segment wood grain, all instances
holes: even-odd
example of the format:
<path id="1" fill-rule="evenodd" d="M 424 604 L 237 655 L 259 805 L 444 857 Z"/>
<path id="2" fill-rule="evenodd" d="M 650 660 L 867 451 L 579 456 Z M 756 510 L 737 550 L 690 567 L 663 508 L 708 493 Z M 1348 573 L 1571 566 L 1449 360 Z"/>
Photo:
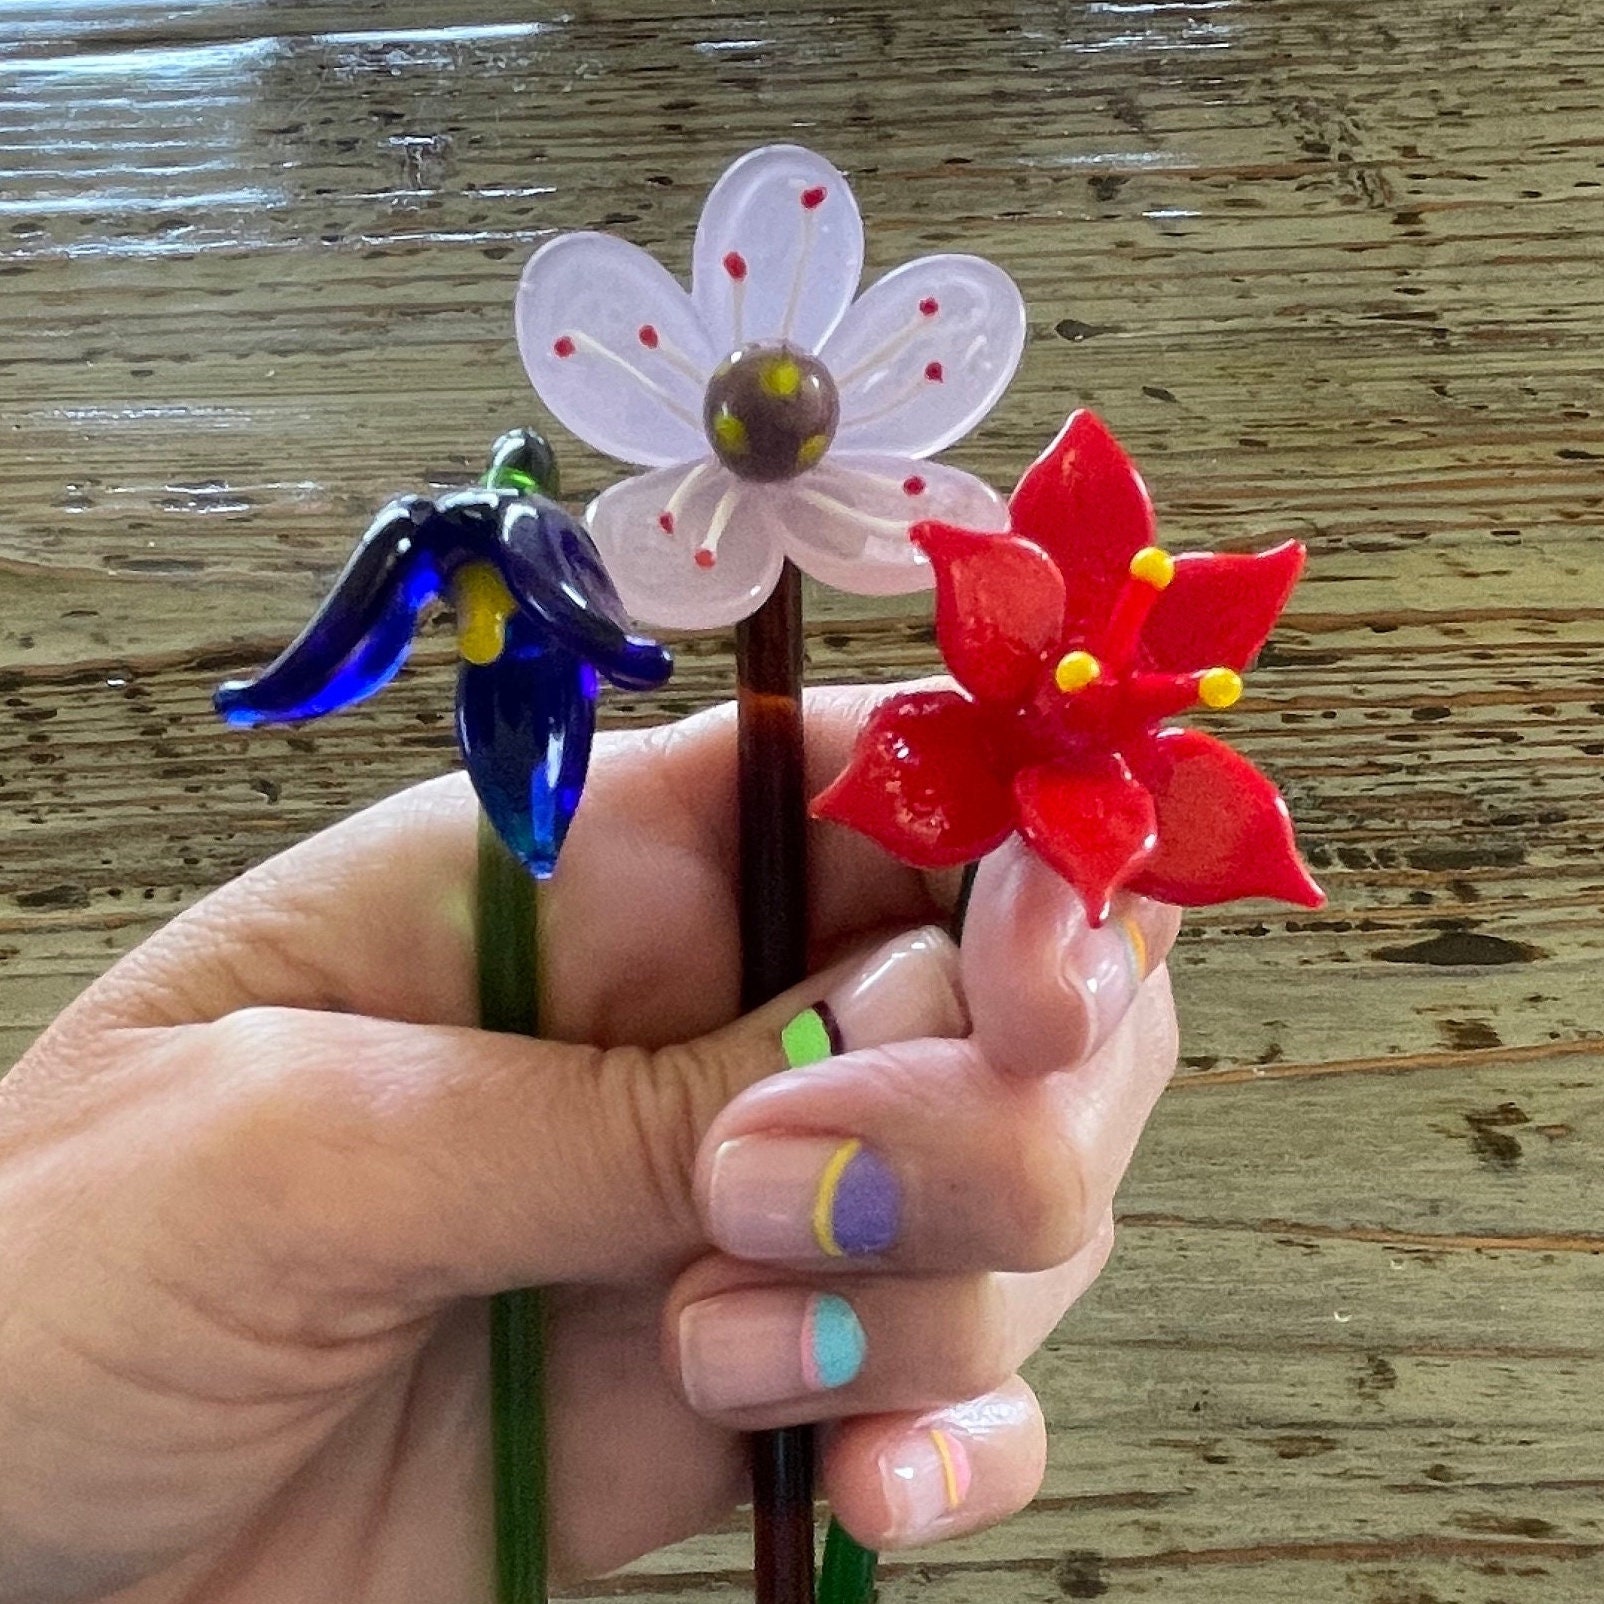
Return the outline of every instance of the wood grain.
<path id="1" fill-rule="evenodd" d="M 813 141 L 851 172 L 868 220 L 871 268 L 959 244 L 1005 263 L 1027 291 L 1033 338 L 1016 388 L 956 459 L 1006 485 L 1075 402 L 1096 404 L 1145 465 L 1172 545 L 1236 545 L 1291 531 L 1312 545 L 1312 571 L 1233 721 L 1233 734 L 1286 785 L 1332 900 L 1318 916 L 1253 906 L 1192 917 L 1174 962 L 1186 1061 L 1126 1184 L 1121 1253 L 1033 1368 L 1055 1429 L 1048 1484 L 1033 1511 L 998 1532 L 890 1566 L 887 1604 L 1042 1604 L 1067 1598 L 1497 1604 L 1604 1597 L 1604 1356 L 1599 1339 L 1604 849 L 1604 454 L 1598 355 L 1604 335 L 1604 41 L 1591 0 L 1228 0 L 807 7 L 448 0 L 279 5 L 24 0 L 0 16 L 0 907 L 0 1062 L 9 1062 L 70 995 L 173 910 L 275 848 L 450 761 L 445 634 L 430 635 L 399 685 L 369 709 L 303 732 L 221 733 L 206 704 L 217 678 L 263 659 L 297 627 L 372 507 L 395 489 L 460 483 L 495 432 L 533 412 L 509 331 L 519 265 L 549 229 L 608 226 L 683 266 L 702 193 L 732 152 L 776 136 Z M 810 658 L 815 680 L 890 679 L 934 664 L 923 606 L 812 596 Z M 680 1602 L 739 1594 L 746 1553 L 733 1528 L 656 1557 L 586 1595 Z M 691 642 L 665 695 L 612 704 L 614 721 L 660 720 L 726 695 L 731 665 L 717 642 Z M 567 442 L 575 498 L 608 482 L 609 465 Z"/>

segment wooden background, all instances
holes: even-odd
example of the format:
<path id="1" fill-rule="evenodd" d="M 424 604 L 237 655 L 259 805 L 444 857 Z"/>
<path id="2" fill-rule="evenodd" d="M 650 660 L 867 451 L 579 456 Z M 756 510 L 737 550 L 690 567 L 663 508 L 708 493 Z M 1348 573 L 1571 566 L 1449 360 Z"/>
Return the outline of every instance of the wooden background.
<path id="1" fill-rule="evenodd" d="M 1485 1604 L 1604 1598 L 1600 1181 L 1604 719 L 1604 303 L 1600 267 L 1604 59 L 1596 0 L 1016 0 L 690 6 L 662 0 L 151 4 L 148 0 L 10 0 L 0 15 L 0 1062 L 9 1062 L 66 998 L 174 909 L 283 844 L 449 761 L 448 635 L 437 627 L 407 678 L 370 709 L 301 733 L 224 734 L 206 705 L 218 677 L 261 662 L 298 626 L 372 508 L 394 489 L 462 482 L 495 432 L 532 412 L 509 326 L 518 267 L 548 229 L 607 226 L 683 265 L 702 193 L 732 153 L 777 136 L 813 143 L 850 171 L 867 215 L 872 269 L 960 241 L 1009 267 L 1029 297 L 1032 337 L 1018 385 L 958 459 L 1006 485 L 1075 402 L 1097 405 L 1144 464 L 1175 546 L 1301 535 L 1315 560 L 1234 728 L 1289 792 L 1332 901 L 1317 917 L 1252 905 L 1192 917 L 1175 959 L 1185 1063 L 1127 1182 L 1116 1263 L 1034 1368 L 1056 1430 L 1044 1497 L 1006 1529 L 890 1568 L 890 1604 L 1035 1604 L 1067 1598 Z M 817 598 L 811 657 L 817 679 L 891 678 L 934 661 L 921 610 Z M 664 1555 L 594 1592 L 661 1602 L 738 1595 L 745 1550 L 733 1531 Z M 721 646 L 699 643 L 663 699 L 615 706 L 615 716 L 656 720 L 721 696 L 730 674 Z M 583 496 L 612 470 L 567 444 L 570 489 Z"/>

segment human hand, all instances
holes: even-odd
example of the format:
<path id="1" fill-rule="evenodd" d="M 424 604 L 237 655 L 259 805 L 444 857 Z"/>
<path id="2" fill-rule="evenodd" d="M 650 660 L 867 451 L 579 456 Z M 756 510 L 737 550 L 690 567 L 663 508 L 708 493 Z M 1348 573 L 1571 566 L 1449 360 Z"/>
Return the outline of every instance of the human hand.
<path id="1" fill-rule="evenodd" d="M 738 1020 L 733 721 L 727 708 L 674 727 L 606 737 L 546 908 L 549 1043 L 478 1032 L 473 944 L 474 802 L 459 775 L 406 792 L 287 852 L 206 899 L 127 957 L 71 1007 L 0 1084 L 0 1601 L 342 1600 L 426 1604 L 487 1594 L 490 1550 L 485 1294 L 521 1284 L 549 1286 L 553 1539 L 558 1579 L 590 1576 L 717 1521 L 743 1496 L 747 1429 L 829 1419 L 823 1490 L 859 1540 L 885 1549 L 989 1525 L 1029 1501 L 1041 1478 L 1044 1428 L 1018 1367 L 1097 1273 L 1110 1247 L 1112 1193 L 1175 1058 L 1174 1022 L 1161 960 L 1176 930 L 1172 909 L 1127 903 L 1131 926 L 1089 931 L 1070 891 L 1015 847 L 996 855 L 976 886 L 962 963 L 940 930 L 956 888 L 897 865 L 852 833 L 816 826 L 811 844 L 817 976 L 784 999 Z M 870 698 L 858 691 L 809 698 L 809 753 L 816 786 L 839 770 Z M 779 1027 L 829 997 L 849 1053 L 782 1076 Z M 814 1217 L 822 1173 L 852 1139 L 867 1152 L 820 1223 L 840 1257 L 821 1252 Z"/>

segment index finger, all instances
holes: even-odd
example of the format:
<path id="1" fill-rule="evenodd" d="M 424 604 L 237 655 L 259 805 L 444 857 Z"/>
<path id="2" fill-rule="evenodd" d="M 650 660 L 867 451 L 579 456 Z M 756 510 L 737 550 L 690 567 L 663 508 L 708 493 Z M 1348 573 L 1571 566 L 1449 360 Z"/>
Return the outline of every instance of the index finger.
<path id="1" fill-rule="evenodd" d="M 208 896 L 119 963 L 68 1014 L 90 1009 L 97 1027 L 201 1023 L 259 1004 L 354 1012 L 415 1023 L 474 1024 L 478 1019 L 473 928 L 477 811 L 466 777 L 457 773 L 400 793 L 286 851 Z M 739 958 L 735 716 L 728 704 L 672 725 L 606 734 L 596 742 L 590 778 L 556 876 L 541 889 L 546 1035 L 604 1045 L 659 1046 L 716 1029 L 739 1013 Z M 870 842 L 836 826 L 812 823 L 808 836 L 811 919 L 817 963 L 890 930 L 942 919 L 955 889 L 949 877 L 928 877 L 890 859 Z M 809 693 L 805 705 L 809 794 L 834 779 L 869 708 L 886 689 L 832 688 Z"/>

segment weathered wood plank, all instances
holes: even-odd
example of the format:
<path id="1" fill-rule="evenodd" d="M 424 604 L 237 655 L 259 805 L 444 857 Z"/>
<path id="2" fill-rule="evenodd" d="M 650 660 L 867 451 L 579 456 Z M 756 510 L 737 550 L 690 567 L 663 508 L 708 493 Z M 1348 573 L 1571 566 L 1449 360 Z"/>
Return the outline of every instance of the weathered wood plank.
<path id="1" fill-rule="evenodd" d="M 221 733 L 206 706 L 216 679 L 267 657 L 300 622 L 374 506 L 392 492 L 471 478 L 485 440 L 532 410 L 510 337 L 509 296 L 523 257 L 553 228 L 607 226 L 683 265 L 702 192 L 732 151 L 781 134 L 819 143 L 854 174 L 875 269 L 954 244 L 1005 262 L 1028 294 L 1033 339 L 1017 386 L 957 459 L 1006 485 L 1076 400 L 1099 406 L 1143 461 L 1174 544 L 1234 544 L 1295 532 L 1312 545 L 1314 567 L 1230 727 L 1289 790 L 1333 903 L 1315 916 L 1251 906 L 1195 915 L 1173 959 L 1184 1060 L 1125 1187 L 1120 1253 L 1032 1369 L 1055 1431 L 1048 1486 L 1030 1514 L 990 1535 L 891 1565 L 887 1604 L 1045 1604 L 1067 1598 L 1519 1604 L 1604 1597 L 1599 1185 L 1604 1033 L 1595 980 L 1604 954 L 1604 399 L 1597 368 L 1604 323 L 1604 49 L 1592 0 L 1382 0 L 886 6 L 862 0 L 816 9 L 656 0 L 571 8 L 497 0 L 157 5 L 148 0 L 17 0 L 0 29 L 0 1066 L 80 987 L 169 913 L 276 848 L 450 761 L 447 635 L 436 625 L 404 678 L 373 707 L 308 732 Z M 894 679 L 935 665 L 923 605 L 813 595 L 810 657 L 817 680 Z M 745 1541 L 733 1525 L 586 1592 L 662 1603 L 742 1596 Z M 719 699 L 731 677 L 723 643 L 690 640 L 667 693 L 613 705 L 615 722 L 655 721 Z M 582 501 L 615 470 L 569 444 L 569 488 Z"/>

